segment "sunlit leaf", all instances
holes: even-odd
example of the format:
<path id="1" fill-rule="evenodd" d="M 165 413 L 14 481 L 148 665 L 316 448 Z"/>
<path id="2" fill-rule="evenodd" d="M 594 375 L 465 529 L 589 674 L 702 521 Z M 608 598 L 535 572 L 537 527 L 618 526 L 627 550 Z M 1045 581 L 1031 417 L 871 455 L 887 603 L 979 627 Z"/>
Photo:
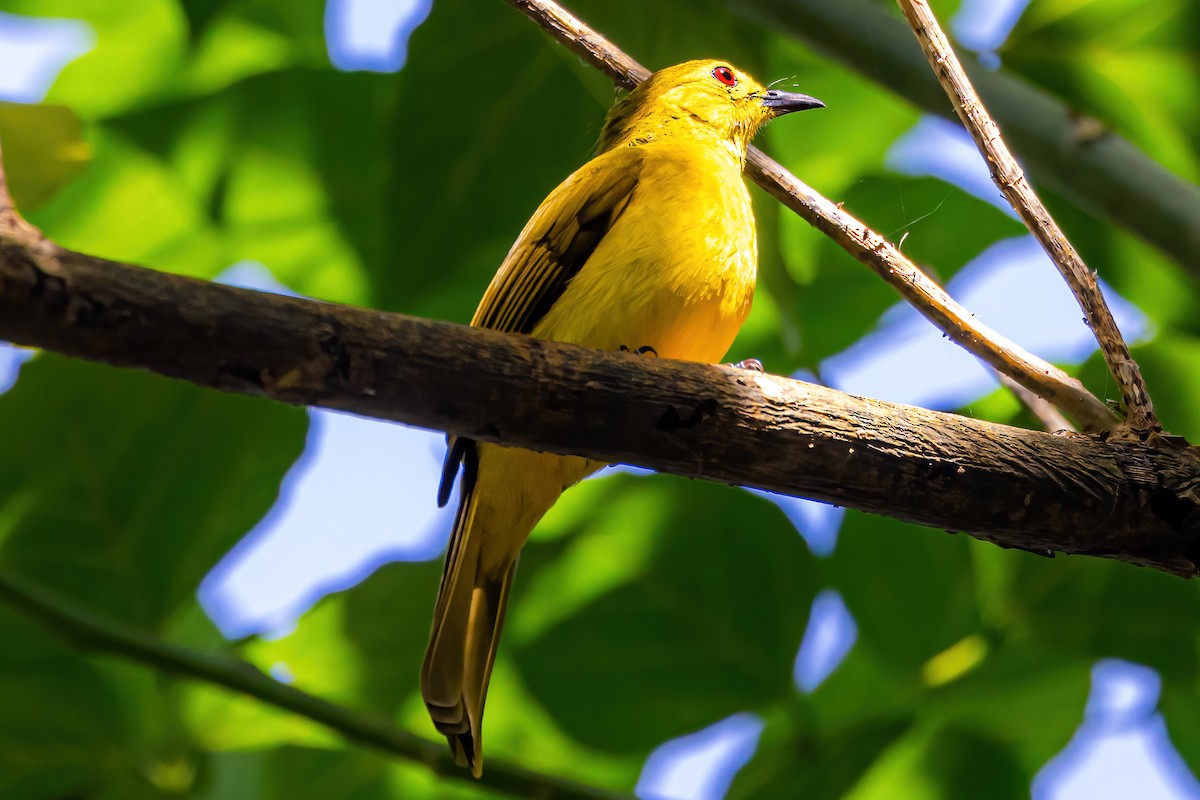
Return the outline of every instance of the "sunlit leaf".
<path id="1" fill-rule="evenodd" d="M 1031 777 L 1002 745 L 969 729 L 947 727 L 914 731 L 892 745 L 846 796 L 852 800 L 881 800 L 899 797 L 943 798 L 950 800 L 963 797 L 1004 799 L 1019 796 L 1025 792 Z"/>
<path id="2" fill-rule="evenodd" d="M 1179 642 L 1195 640 L 1200 629 L 1200 590 L 1192 583 L 1159 572 L 1113 561 L 1079 557 L 1062 557 L 1051 560 L 1029 556 L 1013 577 L 1006 596 L 1011 626 L 1025 634 L 1033 636 L 1040 646 L 1067 657 L 1104 658 L 1115 657 L 1150 665 L 1172 680 L 1190 680 L 1198 674 L 1198 651 L 1192 647 L 1181 647 Z"/>
<path id="3" fill-rule="evenodd" d="M 1195 683 L 1183 686 L 1168 682 L 1163 685 L 1158 707 L 1164 718 L 1172 743 L 1194 774 L 1200 774 L 1200 698 L 1197 693 Z"/>
<path id="4" fill-rule="evenodd" d="M 918 670 L 924 663 L 980 628 L 974 604 L 969 546 L 966 538 L 857 513 L 848 513 L 844 522 L 832 564 L 838 588 L 858 625 L 861 646 L 873 649 L 887 662 L 902 670 Z"/>
<path id="5" fill-rule="evenodd" d="M 1017 642 L 991 644 L 982 663 L 953 682 L 933 689 L 921 704 L 921 718 L 963 729 L 977 731 L 1019 764 L 1030 776 L 1068 743 L 1082 720 L 1091 682 L 1091 660 L 1047 654 L 1039 648 Z"/>
<path id="6" fill-rule="evenodd" d="M 1050 89 L 1083 114 L 1099 118 L 1133 140 L 1170 169 L 1194 181 L 1200 173 L 1194 145 L 1200 124 L 1195 114 L 1195 85 L 1200 69 L 1193 54 L 1200 36 L 1200 13 L 1194 3 L 1178 0 L 1148 3 L 1137 0 L 1049 0 L 1029 5 L 1002 51 L 1005 64 L 1026 77 Z"/>
<path id="7" fill-rule="evenodd" d="M 218 393 L 151 375 L 45 355 L 25 367 L 16 387 L 0 398 L 0 439 L 5 442 L 0 464 L 0 560 L 7 567 L 100 611 L 143 626 L 157 626 L 194 592 L 200 580 L 233 543 L 247 532 L 274 503 L 281 478 L 303 447 L 306 419 L 302 412 L 266 401 Z"/>
<path id="8" fill-rule="evenodd" d="M 28 216 L 49 237 L 62 246 L 109 258 L 153 265 L 162 270 L 210 278 L 230 264 L 222 243 L 206 223 L 204 210 L 194 195 L 158 160 L 114 134 L 98 131 L 93 138 L 94 157 L 83 174 Z"/>
<path id="9" fill-rule="evenodd" d="M 69 109 L 59 106 L 0 103 L 0 134 L 3 138 L 4 164 L 10 190 L 17 205 L 26 213 L 37 208 L 79 175 L 91 157 L 90 148 L 84 140 L 80 121 Z"/>
<path id="10" fill-rule="evenodd" d="M 93 119 L 151 102 L 167 90 L 183 65 L 186 48 L 186 20 L 176 0 L 141 0 L 125 3 L 105 3 L 92 0 L 3 0 L 2 9 L 18 14 L 83 20 L 95 34 L 94 48 L 66 66 L 49 92 L 47 101 L 68 106 L 85 119 Z"/>
<path id="11" fill-rule="evenodd" d="M 757 708 L 792 694 L 792 664 L 815 590 L 809 553 L 783 513 L 765 500 L 739 491 L 664 477 L 625 481 L 620 495 L 604 508 L 596 508 L 597 533 L 584 532 L 577 547 L 588 548 L 588 538 L 595 534 L 619 549 L 623 539 L 651 539 L 649 558 L 629 578 L 520 644 L 515 657 L 529 688 L 564 729 L 584 743 L 620 753 L 647 749 L 667 738 L 695 730 L 739 710 Z M 549 566 L 536 577 L 545 585 L 553 581 L 570 605 L 574 559 L 566 557 L 560 572 Z M 596 547 L 594 558 L 621 558 L 624 552 Z M 652 497 L 650 514 L 634 511 Z M 640 542 L 629 543 L 645 554 Z"/>
<path id="12" fill-rule="evenodd" d="M 753 759 L 737 775 L 728 795 L 731 800 L 791 800 L 799 796 L 813 800 L 835 800 L 843 798 L 875 760 L 910 729 L 910 721 L 902 718 L 871 720 L 837 733 L 814 734 L 784 716 L 769 722 L 763 734 L 759 748 Z"/>
<path id="13" fill-rule="evenodd" d="M 109 760 L 128 734 L 124 724 L 130 709 L 127 698 L 97 668 L 70 652 L 33 621 L 5 607 L 0 607 L 0 695 L 5 699 L 0 705 L 0 797 L 64 797 L 102 781 L 110 769 Z"/>

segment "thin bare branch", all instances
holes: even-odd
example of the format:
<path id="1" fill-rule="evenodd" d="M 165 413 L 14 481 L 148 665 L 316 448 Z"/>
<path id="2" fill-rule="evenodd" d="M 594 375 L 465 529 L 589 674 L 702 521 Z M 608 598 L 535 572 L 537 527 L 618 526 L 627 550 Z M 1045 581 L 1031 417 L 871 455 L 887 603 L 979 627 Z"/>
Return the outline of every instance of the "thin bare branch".
<path id="1" fill-rule="evenodd" d="M 1051 259 L 1075 296 L 1097 340 L 1104 358 L 1121 392 L 1127 411 L 1127 423 L 1134 432 L 1145 433 L 1161 430 L 1143 378 L 1101 292 L 1094 272 L 1087 267 L 1039 198 L 1002 138 L 998 127 L 983 105 L 926 0 L 898 0 L 899 6 L 912 27 L 929 62 L 963 122 L 987 161 L 993 180 Z"/>
<path id="2" fill-rule="evenodd" d="M 905 299 L 951 339 L 996 370 L 1008 376 L 1076 419 L 1087 430 L 1107 429 L 1118 421 L 1109 408 L 1075 379 L 1053 365 L 1029 353 L 980 322 L 882 236 L 799 180 L 758 148 L 751 148 L 747 173 L 770 194 L 875 271 Z M 605 38 L 550 0 L 506 0 L 571 50 L 623 86 L 634 86 L 651 73 Z"/>
<path id="3" fill-rule="evenodd" d="M 558 41 L 609 77 L 622 88 L 630 89 L 650 77 L 651 71 L 641 65 L 607 39 L 556 4 L 539 0 L 506 0 L 512 5 L 535 21 Z"/>
<path id="4" fill-rule="evenodd" d="M 995 374 L 1000 383 L 1012 392 L 1017 398 L 1043 425 L 1048 432 L 1059 432 L 1064 431 L 1073 432 L 1077 430 L 1071 422 L 1049 402 L 1033 393 L 1002 373 L 996 372 Z"/>
<path id="5" fill-rule="evenodd" d="M 364 715 L 277 681 L 246 662 L 211 655 L 170 644 L 116 620 L 101 616 L 10 572 L 0 571 L 0 600 L 34 618 L 74 647 L 126 659 L 163 672 L 219 686 L 251 697 L 319 723 L 360 744 L 390 755 L 421 763 L 446 779 L 469 782 L 523 798 L 530 797 L 564 800 L 618 800 L 629 795 L 587 786 L 573 781 L 529 771 L 500 759 L 489 758 L 488 769 L 478 782 L 468 772 L 456 767 L 452 756 L 445 746 L 396 727 L 382 718 Z"/>

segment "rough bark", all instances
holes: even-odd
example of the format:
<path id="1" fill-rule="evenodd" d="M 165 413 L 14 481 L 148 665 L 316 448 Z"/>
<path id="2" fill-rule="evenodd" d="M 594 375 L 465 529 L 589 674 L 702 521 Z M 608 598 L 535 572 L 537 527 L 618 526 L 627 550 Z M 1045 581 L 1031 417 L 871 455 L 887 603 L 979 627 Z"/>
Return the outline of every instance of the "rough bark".
<path id="1" fill-rule="evenodd" d="M 1100 437 L 1047 434 L 844 394 L 824 387 L 743 370 L 603 352 L 400 315 L 255 292 L 147 270 L 60 250 L 53 259 L 34 258 L 19 245 L 0 246 L 0 338 L 121 366 L 141 368 L 219 389 L 359 413 L 486 440 L 649 467 L 662 471 L 807 497 L 1029 550 L 1109 556 L 1186 576 L 1196 575 L 1200 551 L 1200 452 L 1176 440 L 1156 435 L 1145 442 L 1107 442 Z"/>

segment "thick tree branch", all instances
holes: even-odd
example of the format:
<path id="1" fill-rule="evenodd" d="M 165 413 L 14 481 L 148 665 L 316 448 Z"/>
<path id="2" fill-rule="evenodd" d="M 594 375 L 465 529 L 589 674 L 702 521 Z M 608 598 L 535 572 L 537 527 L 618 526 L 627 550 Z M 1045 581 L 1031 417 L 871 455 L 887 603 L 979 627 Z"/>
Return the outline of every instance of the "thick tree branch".
<path id="1" fill-rule="evenodd" d="M 987 161 L 994 182 L 1051 259 L 1075 296 L 1096 339 L 1108 367 L 1122 393 L 1127 412 L 1127 422 L 1134 431 L 1145 432 L 1161 430 L 1143 378 L 1101 292 L 1095 274 L 1088 268 L 1040 199 L 1005 143 L 996 124 L 982 103 L 926 0 L 898 0 L 900 8 L 909 21 L 928 60 L 963 123 Z"/>
<path id="2" fill-rule="evenodd" d="M 453 758 L 443 743 L 430 741 L 397 727 L 380 718 L 366 716 L 274 680 L 249 663 L 205 654 L 161 641 L 137 629 L 96 614 L 11 573 L 0 571 L 0 599 L 27 615 L 33 617 L 76 648 L 117 656 L 168 673 L 220 686 L 315 721 L 356 742 L 388 754 L 422 763 L 445 778 L 476 783 L 469 773 L 455 766 Z M 567 800 L 614 800 L 628 796 L 533 772 L 491 757 L 480 784 L 515 796 Z"/>
<path id="3" fill-rule="evenodd" d="M 759 185 L 878 274 L 939 329 L 966 350 L 1078 420 L 1086 428 L 1099 431 L 1117 422 L 1111 411 L 1076 380 L 1058 368 L 1029 353 L 980 322 L 882 236 L 796 178 L 774 160 L 752 147 L 747 172 Z M 646 78 L 650 72 L 595 31 L 550 0 L 507 0 L 566 46 L 626 88 Z"/>
<path id="4" fill-rule="evenodd" d="M 1005 72 L 992 72 L 968 63 L 967 72 L 1035 180 L 1069 197 L 1076 205 L 1136 235 L 1173 259 L 1191 278 L 1200 279 L 1200 188 L 1169 172 L 1123 137 L 1107 130 L 1098 136 L 1083 127 L 1077 110 Z M 803 41 L 807 45 L 855 69 L 928 112 L 953 119 L 954 113 L 905 24 L 887 14 L 881 3 L 866 0 L 729 0 L 727 4 L 755 21 Z"/>
<path id="5" fill-rule="evenodd" d="M 364 414 L 528 448 L 573 454 L 821 500 L 1025 549 L 1109 556 L 1190 577 L 1200 556 L 1200 453 L 1160 435 L 1147 442 L 1109 442 L 1086 436 L 1057 436 L 848 395 L 820 386 L 732 368 L 610 353 L 446 323 L 245 290 L 119 264 L 63 250 L 52 263 L 41 263 L 11 241 L 0 246 L 0 338 L 121 366 L 142 368 L 214 388 Z"/>

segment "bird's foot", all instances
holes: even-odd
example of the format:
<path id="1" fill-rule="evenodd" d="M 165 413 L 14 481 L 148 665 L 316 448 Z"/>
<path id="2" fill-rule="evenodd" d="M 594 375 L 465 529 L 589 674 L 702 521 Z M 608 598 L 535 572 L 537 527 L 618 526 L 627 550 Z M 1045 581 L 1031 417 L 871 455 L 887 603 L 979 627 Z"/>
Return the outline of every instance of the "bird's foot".
<path id="1" fill-rule="evenodd" d="M 620 345 L 618 349 L 622 352 L 630 352 L 636 355 L 651 355 L 657 357 L 658 353 L 654 347 L 649 345 L 642 346 L 632 350 L 625 345 Z"/>
<path id="2" fill-rule="evenodd" d="M 731 367 L 755 371 L 761 373 L 765 372 L 762 362 L 756 358 L 751 358 L 729 364 Z"/>

